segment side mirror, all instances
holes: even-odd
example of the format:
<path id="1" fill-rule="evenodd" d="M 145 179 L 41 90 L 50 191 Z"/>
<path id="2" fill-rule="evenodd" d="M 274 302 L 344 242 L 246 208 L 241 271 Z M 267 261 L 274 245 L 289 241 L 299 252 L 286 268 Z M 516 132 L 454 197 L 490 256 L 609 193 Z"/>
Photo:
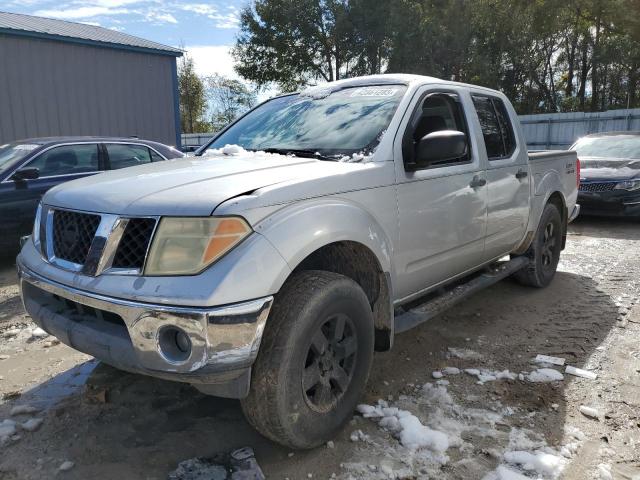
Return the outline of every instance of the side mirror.
<path id="1" fill-rule="evenodd" d="M 467 137 L 463 132 L 452 130 L 443 130 L 430 133 L 424 136 L 418 143 L 415 160 L 416 166 L 421 167 L 426 167 L 436 162 L 452 160 L 462 157 L 467 154 L 468 148 Z"/>
<path id="2" fill-rule="evenodd" d="M 11 176 L 11 180 L 15 181 L 19 181 L 30 180 L 39 178 L 39 169 L 34 167 L 26 167 L 18 170 Z"/>

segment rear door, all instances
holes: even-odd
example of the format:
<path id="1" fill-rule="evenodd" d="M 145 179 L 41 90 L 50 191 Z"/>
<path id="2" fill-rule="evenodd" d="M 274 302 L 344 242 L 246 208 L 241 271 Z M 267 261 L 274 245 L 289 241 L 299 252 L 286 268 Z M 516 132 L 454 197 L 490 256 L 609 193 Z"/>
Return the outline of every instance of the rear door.
<path id="1" fill-rule="evenodd" d="M 14 219 L 15 231 L 15 236 L 24 235 L 30 233 L 38 203 L 46 191 L 58 184 L 100 172 L 100 166 L 98 146 L 95 142 L 90 144 L 78 144 L 55 146 L 44 151 L 21 167 L 37 168 L 39 172 L 39 177 L 31 180 L 9 181 L 7 186 L 9 191 L 3 193 L 8 199 L 5 211 Z"/>
<path id="2" fill-rule="evenodd" d="M 473 114 L 473 106 L 466 90 L 453 87 L 441 89 L 430 86 L 418 91 L 394 145 L 394 156 L 403 160 L 396 162 L 399 221 L 398 246 L 396 253 L 397 278 L 396 299 L 405 299 L 477 266 L 482 262 L 487 208 L 487 190 L 483 183 L 485 176 L 484 159 L 479 153 L 476 136 L 470 134 L 467 117 Z M 464 132 L 468 138 L 470 149 L 465 157 L 433 165 L 427 168 L 413 171 L 407 168 L 407 158 L 421 137 L 437 130 L 456 130 Z"/>
<path id="3" fill-rule="evenodd" d="M 488 191 L 487 230 L 485 245 L 484 260 L 489 261 L 509 253 L 522 239 L 525 233 L 529 215 L 530 183 L 526 145 L 519 145 L 512 122 L 514 111 L 510 116 L 504 101 L 496 96 L 472 92 L 472 100 L 477 114 L 476 118 L 482 133 L 484 144 L 480 154 L 487 159 L 487 169 L 486 174 Z"/>
<path id="4" fill-rule="evenodd" d="M 145 145 L 139 144 L 113 143 L 106 143 L 105 146 L 107 156 L 108 168 L 113 170 L 146 164 L 156 160 L 158 155 Z"/>

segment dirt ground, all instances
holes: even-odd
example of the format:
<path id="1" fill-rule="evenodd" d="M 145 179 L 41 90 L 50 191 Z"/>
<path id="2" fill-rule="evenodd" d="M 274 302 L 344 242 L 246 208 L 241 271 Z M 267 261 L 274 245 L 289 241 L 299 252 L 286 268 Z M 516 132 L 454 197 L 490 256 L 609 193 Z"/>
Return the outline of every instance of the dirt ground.
<path id="1" fill-rule="evenodd" d="M 244 421 L 237 401 L 205 397 L 189 386 L 123 373 L 53 341 L 52 337 L 39 338 L 20 303 L 13 264 L 5 262 L 0 271 L 0 429 L 5 418 L 23 422 L 32 417 L 44 420 L 34 432 L 21 428 L 0 447 L 0 480 L 53 478 L 86 479 L 165 479 L 180 461 L 198 456 L 207 457 L 239 447 L 251 446 L 267 478 L 371 478 L 508 479 L 507 470 L 528 478 L 605 479 L 640 479 L 640 223 L 582 218 L 572 226 L 556 279 L 548 289 L 538 290 L 522 287 L 507 279 L 418 328 L 398 336 L 392 353 L 377 354 L 363 402 L 374 406 L 381 398 L 390 406 L 409 411 L 425 425 L 447 433 L 450 447 L 444 452 L 408 448 L 392 433 L 359 413 L 331 445 L 306 452 L 291 452 L 262 438 Z M 597 373 L 595 380 L 565 375 L 563 380 L 544 383 L 531 382 L 528 374 L 542 366 L 531 363 L 538 353 L 565 358 L 567 364 Z M 478 377 L 468 373 L 449 373 L 436 383 L 433 372 L 449 367 L 510 372 L 511 377 L 478 383 Z M 512 453 L 525 449 L 545 453 L 562 468 L 551 468 L 548 463 L 518 462 Z M 10 416 L 10 410 L 17 405 L 36 406 L 40 412 Z M 580 405 L 597 409 L 599 419 L 591 418 L 579 412 Z M 65 460 L 74 463 L 68 471 L 58 470 Z"/>

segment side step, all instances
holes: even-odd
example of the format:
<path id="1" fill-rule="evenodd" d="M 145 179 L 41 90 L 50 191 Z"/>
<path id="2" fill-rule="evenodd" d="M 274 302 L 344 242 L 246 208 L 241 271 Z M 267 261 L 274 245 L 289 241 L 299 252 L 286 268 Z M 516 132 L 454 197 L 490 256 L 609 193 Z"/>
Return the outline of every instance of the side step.
<path id="1" fill-rule="evenodd" d="M 395 333 L 402 333 L 438 315 L 460 301 L 485 288 L 507 277 L 526 266 L 529 260 L 525 257 L 517 257 L 508 261 L 498 262 L 491 265 L 486 272 L 472 277 L 466 282 L 447 289 L 426 301 L 400 314 L 395 316 Z"/>

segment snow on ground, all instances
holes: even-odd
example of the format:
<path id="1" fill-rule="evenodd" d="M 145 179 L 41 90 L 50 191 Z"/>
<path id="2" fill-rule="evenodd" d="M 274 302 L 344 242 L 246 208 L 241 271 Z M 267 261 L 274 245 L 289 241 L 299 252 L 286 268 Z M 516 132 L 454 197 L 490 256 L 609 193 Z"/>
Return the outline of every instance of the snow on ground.
<path id="1" fill-rule="evenodd" d="M 540 368 L 530 373 L 525 377 L 529 382 L 540 383 L 565 380 L 563 374 L 556 370 L 551 368 Z"/>
<path id="2" fill-rule="evenodd" d="M 482 355 L 475 351 L 470 349 L 453 347 L 448 347 L 448 356 L 458 358 L 464 360 L 479 360 L 483 358 Z"/>
<path id="3" fill-rule="evenodd" d="M 512 418 L 526 420 L 538 412 L 521 411 L 503 406 L 497 399 L 482 403 L 483 408 L 465 406 L 455 400 L 447 388 L 450 383 L 444 376 L 454 379 L 462 371 L 478 378 L 478 384 L 502 381 L 507 385 L 519 381 L 533 383 L 559 381 L 565 377 L 557 370 L 549 368 L 539 368 L 530 373 L 524 372 L 519 375 L 508 370 L 494 370 L 483 368 L 461 370 L 456 367 L 445 367 L 431 374 L 437 381 L 414 388 L 412 394 L 399 396 L 395 402 L 380 400 L 374 405 L 358 405 L 357 412 L 378 427 L 372 432 L 367 431 L 367 424 L 352 433 L 350 440 L 361 443 L 361 460 L 354 456 L 354 461 L 343 465 L 345 469 L 344 479 L 394 479 L 437 476 L 444 465 L 477 462 L 477 444 L 487 439 L 492 448 L 486 449 L 495 460 L 495 469 L 484 476 L 483 480 L 558 479 L 569 460 L 575 455 L 585 438 L 583 432 L 571 427 L 566 427 L 562 446 L 551 448 L 542 437 L 530 430 L 509 426 Z M 358 424 L 358 417 L 351 423 Z"/>

